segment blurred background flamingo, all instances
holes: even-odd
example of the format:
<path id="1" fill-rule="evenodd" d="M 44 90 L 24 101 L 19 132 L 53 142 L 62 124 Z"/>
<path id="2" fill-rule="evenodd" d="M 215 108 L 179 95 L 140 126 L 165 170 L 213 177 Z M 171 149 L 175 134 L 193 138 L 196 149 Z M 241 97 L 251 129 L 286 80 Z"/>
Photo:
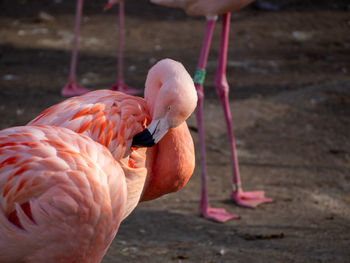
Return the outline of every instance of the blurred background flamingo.
<path id="1" fill-rule="evenodd" d="M 69 96 L 82 95 L 90 90 L 78 84 L 76 77 L 77 64 L 78 54 L 78 48 L 80 31 L 80 27 L 83 8 L 83 4 L 84 0 L 77 0 L 76 15 L 74 34 L 73 47 L 72 51 L 70 69 L 67 83 L 60 93 L 64 96 Z M 118 43 L 119 41 L 118 50 L 117 79 L 115 83 L 111 88 L 112 90 L 121 91 L 130 94 L 135 94 L 139 93 L 139 91 L 130 87 L 125 84 L 123 74 L 123 54 L 124 34 L 123 30 L 124 26 L 124 2 L 116 0 L 110 0 L 105 7 L 105 11 L 113 6 L 112 5 L 119 3 L 119 15 L 118 38 Z"/>
<path id="2" fill-rule="evenodd" d="M 206 66 L 212 37 L 215 24 L 217 19 L 217 15 L 222 15 L 222 28 L 220 48 L 215 83 L 215 87 L 218 95 L 221 101 L 225 118 L 231 153 L 231 157 L 233 178 L 232 187 L 233 189 L 231 197 L 236 204 L 243 207 L 253 208 L 263 203 L 272 202 L 272 199 L 265 197 L 264 191 L 260 191 L 244 192 L 242 188 L 236 147 L 229 104 L 229 87 L 226 76 L 226 67 L 230 22 L 230 13 L 244 7 L 255 0 L 224 0 L 219 2 L 208 0 L 197 0 L 193 1 L 181 0 L 151 0 L 152 3 L 173 7 L 182 8 L 190 15 L 204 15 L 207 19 L 207 25 L 197 69 L 194 76 L 194 80 L 198 95 L 198 103 L 196 113 L 199 136 L 200 156 L 202 184 L 200 207 L 200 212 L 204 217 L 217 222 L 224 222 L 231 219 L 238 218 L 237 215 L 229 213 L 223 208 L 210 208 L 207 187 L 207 172 L 206 165 L 207 164 L 203 116 L 203 105 L 204 95 L 203 86 L 206 73 Z"/>

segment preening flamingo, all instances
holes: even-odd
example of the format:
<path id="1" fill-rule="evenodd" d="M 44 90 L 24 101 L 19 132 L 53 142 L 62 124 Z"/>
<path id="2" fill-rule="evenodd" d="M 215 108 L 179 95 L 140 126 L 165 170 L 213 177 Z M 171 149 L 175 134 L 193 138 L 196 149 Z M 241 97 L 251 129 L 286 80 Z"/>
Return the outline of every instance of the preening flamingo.
<path id="1" fill-rule="evenodd" d="M 80 23 L 82 14 L 83 6 L 83 0 L 77 0 L 76 16 L 73 45 L 69 75 L 68 80 L 64 88 L 62 89 L 61 94 L 64 96 L 70 96 L 81 95 L 90 91 L 77 83 L 76 76 L 77 63 L 78 49 L 78 42 L 80 31 Z M 118 48 L 118 57 L 117 78 L 116 82 L 111 88 L 112 90 L 121 91 L 130 94 L 136 94 L 140 91 L 127 86 L 124 82 L 123 73 L 123 45 L 124 11 L 124 2 L 119 0 L 109 0 L 105 7 L 105 10 L 109 9 L 113 5 L 119 3 L 119 16 L 118 39 L 119 43 Z"/>
<path id="2" fill-rule="evenodd" d="M 229 104 L 229 87 L 226 76 L 226 65 L 229 34 L 230 18 L 230 13 L 243 7 L 255 0 L 223 0 L 219 1 L 203 0 L 151 0 L 153 3 L 167 6 L 184 8 L 187 13 L 191 15 L 205 15 L 207 18 L 207 25 L 197 69 L 194 76 L 194 80 L 198 96 L 198 104 L 196 114 L 198 126 L 200 145 L 201 174 L 202 178 L 202 188 L 200 206 L 200 212 L 204 217 L 214 221 L 223 222 L 238 217 L 237 215 L 231 214 L 225 210 L 220 208 L 210 208 L 207 190 L 207 181 L 205 140 L 203 118 L 202 110 L 204 97 L 203 85 L 206 72 L 206 65 L 212 36 L 217 16 L 222 14 L 222 28 L 220 50 L 215 83 L 215 87 L 222 104 L 226 123 L 232 160 L 233 170 L 233 189 L 231 197 L 235 203 L 240 206 L 253 208 L 263 203 L 272 202 L 272 199 L 265 197 L 264 191 L 243 192 L 236 149 Z"/>
<path id="3" fill-rule="evenodd" d="M 192 79 L 181 64 L 169 59 L 159 62 L 150 69 L 146 80 L 145 99 L 110 90 L 98 90 L 81 96 L 68 99 L 44 111 L 27 126 L 6 129 L 0 132 L 0 263 L 27 262 L 31 263 L 44 262 L 100 262 L 116 233 L 120 223 L 135 207 L 141 201 L 151 200 L 165 194 L 179 190 L 185 185 L 193 172 L 195 163 L 194 148 L 193 142 L 185 121 L 194 110 L 197 103 L 197 96 Z"/>

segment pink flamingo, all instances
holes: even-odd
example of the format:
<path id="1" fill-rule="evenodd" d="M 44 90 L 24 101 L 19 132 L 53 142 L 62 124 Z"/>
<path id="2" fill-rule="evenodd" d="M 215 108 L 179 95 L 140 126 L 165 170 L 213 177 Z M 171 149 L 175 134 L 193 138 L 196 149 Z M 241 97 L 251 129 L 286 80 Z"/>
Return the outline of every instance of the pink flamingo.
<path id="1" fill-rule="evenodd" d="M 95 263 L 100 262 L 116 234 L 121 221 L 133 210 L 140 201 L 147 201 L 182 188 L 193 173 L 195 161 L 193 141 L 185 121 L 194 110 L 197 102 L 197 96 L 192 79 L 180 63 L 168 59 L 159 62 L 149 72 L 146 83 L 145 99 L 110 90 L 100 90 L 69 99 L 46 110 L 27 126 L 10 128 L 0 131 L 0 262 L 4 263 L 25 262 L 29 263 L 52 262 L 64 262 Z M 44 125 L 31 125 L 42 123 L 61 123 L 69 128 Z"/>
<path id="2" fill-rule="evenodd" d="M 237 10 L 251 3 L 254 0 L 224 0 L 220 1 L 202 0 L 151 0 L 151 2 L 172 7 L 179 7 L 184 8 L 187 13 L 193 15 L 207 15 L 207 25 L 197 69 L 195 73 L 194 80 L 198 96 L 198 103 L 196 111 L 200 144 L 200 151 L 202 186 L 200 206 L 200 212 L 204 217 L 217 222 L 224 222 L 231 219 L 238 218 L 237 215 L 229 213 L 223 208 L 210 208 L 207 190 L 207 180 L 205 140 L 202 109 L 204 97 L 203 86 L 206 70 L 205 71 L 210 46 L 214 27 L 217 19 L 216 14 L 222 14 L 222 29 L 220 49 L 215 83 L 215 87 L 222 104 L 226 122 L 233 167 L 233 189 L 231 197 L 236 204 L 245 207 L 253 208 L 263 203 L 272 202 L 272 199 L 265 197 L 264 191 L 243 192 L 240 176 L 237 154 L 228 99 L 229 87 L 226 76 L 226 67 L 230 20 L 230 12 Z"/>
<path id="3" fill-rule="evenodd" d="M 78 42 L 80 31 L 80 23 L 82 14 L 83 4 L 83 0 L 77 0 L 76 17 L 74 35 L 73 47 L 71 59 L 70 70 L 68 80 L 64 88 L 62 89 L 61 94 L 64 96 L 70 96 L 81 95 L 90 91 L 90 90 L 83 87 L 77 83 L 76 76 L 77 61 L 78 51 Z M 128 86 L 124 83 L 123 72 L 123 42 L 124 37 L 123 33 L 124 23 L 124 2 L 117 0 L 110 0 L 105 7 L 105 10 L 109 9 L 113 4 L 119 3 L 119 24 L 118 33 L 119 37 L 118 56 L 117 79 L 115 84 L 110 89 L 123 92 L 130 94 L 135 94 L 139 93 L 139 91 Z"/>

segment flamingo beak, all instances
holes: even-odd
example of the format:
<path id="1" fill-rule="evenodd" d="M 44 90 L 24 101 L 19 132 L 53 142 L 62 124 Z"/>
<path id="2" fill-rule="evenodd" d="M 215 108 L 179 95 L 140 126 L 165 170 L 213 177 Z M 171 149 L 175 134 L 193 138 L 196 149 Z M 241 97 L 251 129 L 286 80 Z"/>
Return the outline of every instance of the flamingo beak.
<path id="1" fill-rule="evenodd" d="M 152 135 L 147 128 L 146 129 L 139 133 L 134 136 L 132 142 L 132 147 L 151 147 L 156 144 L 155 143 L 155 142 L 152 136 Z"/>
<path id="2" fill-rule="evenodd" d="M 147 128 L 133 137 L 132 146 L 135 147 L 151 147 L 160 141 L 163 137 L 168 131 L 170 127 L 169 127 L 165 118 L 157 120 L 153 120 Z"/>

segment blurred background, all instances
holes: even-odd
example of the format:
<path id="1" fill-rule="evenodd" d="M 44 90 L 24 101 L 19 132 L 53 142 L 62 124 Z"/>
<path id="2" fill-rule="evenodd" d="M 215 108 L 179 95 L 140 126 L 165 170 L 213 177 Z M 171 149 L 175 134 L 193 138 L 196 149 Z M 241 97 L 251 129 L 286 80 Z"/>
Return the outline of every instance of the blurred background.
<path id="1" fill-rule="evenodd" d="M 221 30 L 220 17 L 216 25 L 207 67 L 207 76 L 205 84 L 205 118 L 210 196 L 213 207 L 223 207 L 232 212 L 241 215 L 241 219 L 223 225 L 210 222 L 199 217 L 200 179 L 198 168 L 187 186 L 179 192 L 140 206 L 121 226 L 116 239 L 103 262 L 349 262 L 350 216 L 350 2 L 345 0 L 324 1 L 320 0 L 259 1 L 258 2 L 232 14 L 228 58 L 227 78 L 230 85 L 230 100 L 243 184 L 246 190 L 264 189 L 275 202 L 253 210 L 236 207 L 229 198 L 231 191 L 231 167 L 226 129 L 220 104 L 215 91 L 214 84 Z M 0 128 L 24 125 L 46 108 L 65 99 L 60 94 L 68 76 L 74 30 L 76 0 L 0 0 Z M 205 18 L 187 16 L 183 11 L 154 5 L 144 0 L 128 0 L 125 5 L 124 75 L 126 84 L 142 91 L 148 69 L 159 60 L 166 57 L 181 61 L 192 76 L 196 67 L 205 30 Z M 79 83 L 90 89 L 108 88 L 117 80 L 118 6 L 103 13 L 105 2 L 100 0 L 85 0 L 82 21 L 77 72 Z M 188 121 L 197 148 L 198 144 L 196 119 L 192 116 Z"/>

